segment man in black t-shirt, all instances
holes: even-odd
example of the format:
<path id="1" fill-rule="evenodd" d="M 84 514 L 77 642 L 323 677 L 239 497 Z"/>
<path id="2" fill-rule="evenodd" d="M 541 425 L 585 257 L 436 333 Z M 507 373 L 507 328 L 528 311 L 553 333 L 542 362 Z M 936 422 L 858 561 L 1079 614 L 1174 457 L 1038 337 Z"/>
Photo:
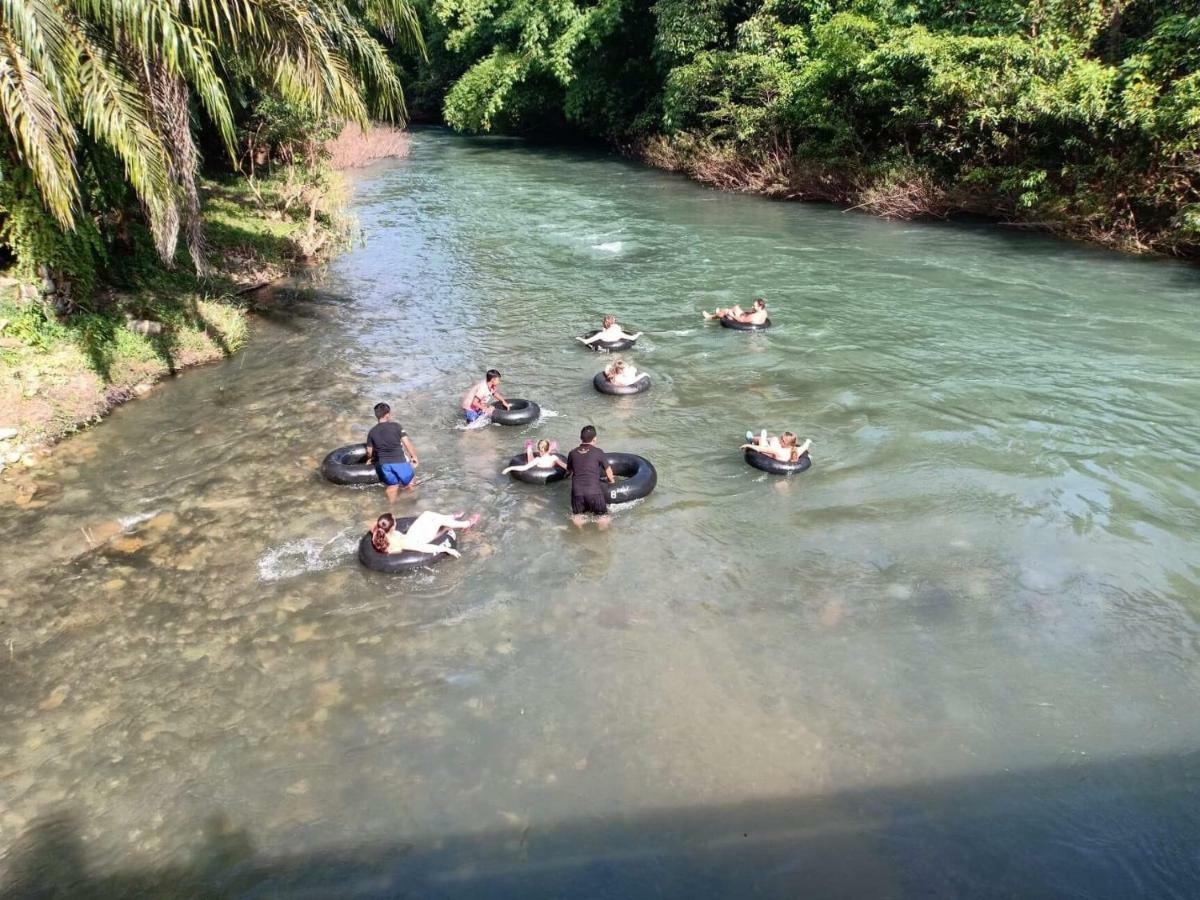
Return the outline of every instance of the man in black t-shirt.
<path id="1" fill-rule="evenodd" d="M 602 477 L 610 484 L 616 483 L 614 474 L 606 462 L 606 453 L 595 444 L 596 430 L 591 424 L 581 430 L 581 445 L 570 452 L 567 463 L 569 475 L 572 479 L 571 495 L 572 523 L 581 528 L 587 514 L 598 514 L 601 527 L 606 527 L 609 521 L 606 494 L 601 482 Z"/>
<path id="2" fill-rule="evenodd" d="M 390 420 L 391 407 L 382 402 L 375 405 L 374 412 L 378 421 L 368 434 L 366 443 L 368 463 L 374 462 L 380 479 L 384 484 L 388 500 L 394 503 L 401 485 L 410 491 L 418 462 L 416 451 L 403 428 Z"/>

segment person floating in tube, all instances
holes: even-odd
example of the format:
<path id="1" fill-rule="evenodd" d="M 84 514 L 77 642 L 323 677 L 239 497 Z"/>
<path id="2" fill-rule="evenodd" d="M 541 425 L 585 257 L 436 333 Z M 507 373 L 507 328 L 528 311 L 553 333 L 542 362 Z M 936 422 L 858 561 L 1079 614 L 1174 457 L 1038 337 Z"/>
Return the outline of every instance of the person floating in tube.
<path id="1" fill-rule="evenodd" d="M 632 386 L 640 380 L 650 377 L 644 372 L 639 372 L 635 365 L 619 357 L 604 369 L 604 375 L 607 381 L 611 384 L 619 386 Z"/>
<path id="2" fill-rule="evenodd" d="M 580 432 L 581 445 L 568 454 L 568 474 L 572 481 L 571 490 L 572 523 L 577 527 L 582 527 L 588 514 L 599 515 L 598 523 L 602 529 L 607 527 L 610 521 L 606 495 L 601 484 L 602 477 L 610 484 L 616 483 L 612 468 L 607 464 L 605 452 L 595 444 L 597 433 L 593 425 L 587 425 Z"/>
<path id="3" fill-rule="evenodd" d="M 758 437 L 748 431 L 746 435 L 748 443 L 742 445 L 740 449 L 750 449 L 783 463 L 793 463 L 798 462 L 807 455 L 812 444 L 811 440 L 807 439 L 801 445 L 797 446 L 797 437 L 792 431 L 785 431 L 778 437 L 769 435 L 764 428 Z"/>
<path id="4" fill-rule="evenodd" d="M 635 341 L 642 336 L 642 331 L 635 334 L 627 334 L 618 323 L 616 317 L 612 315 L 606 315 L 603 319 L 602 329 L 588 337 L 577 337 L 576 339 L 585 345 L 590 347 L 598 342 L 613 343 L 624 340 Z"/>
<path id="5" fill-rule="evenodd" d="M 552 470 L 559 467 L 566 469 L 568 465 L 556 454 L 557 448 L 557 443 L 543 439 L 537 442 L 535 455 L 533 441 L 528 439 L 525 443 L 526 463 L 509 466 L 502 470 L 502 474 L 508 474 L 514 471 L 526 471 L 534 469 Z"/>
<path id="6" fill-rule="evenodd" d="M 466 518 L 462 512 L 450 516 L 430 511 L 421 512 L 405 532 L 395 530 L 396 520 L 391 513 L 383 513 L 371 530 L 371 545 L 377 553 L 395 554 L 407 551 L 434 554 L 446 554 L 458 559 L 461 554 L 454 548 L 436 543 L 449 530 L 465 530 L 474 527 L 480 519 L 478 512 Z"/>
<path id="7" fill-rule="evenodd" d="M 419 463 L 415 448 L 401 425 L 391 420 L 391 406 L 381 401 L 373 407 L 378 422 L 368 433 L 366 443 L 367 454 L 366 458 L 367 464 L 374 463 L 380 480 L 385 486 L 385 492 L 389 502 L 395 503 L 400 486 L 411 492 L 416 467 Z"/>
<path id="8" fill-rule="evenodd" d="M 489 369 L 483 380 L 473 385 L 463 396 L 460 404 L 463 415 L 468 423 L 472 423 L 480 418 L 489 414 L 497 402 L 507 410 L 511 407 L 507 400 L 499 393 L 498 388 L 501 378 L 501 373 L 494 369 Z"/>
<path id="9" fill-rule="evenodd" d="M 702 314 L 706 320 L 726 318 L 740 323 L 754 325 L 763 325 L 767 322 L 768 316 L 765 300 L 760 297 L 753 299 L 752 309 L 748 312 L 743 311 L 738 304 L 730 308 L 717 308 L 711 313 L 702 310 Z"/>

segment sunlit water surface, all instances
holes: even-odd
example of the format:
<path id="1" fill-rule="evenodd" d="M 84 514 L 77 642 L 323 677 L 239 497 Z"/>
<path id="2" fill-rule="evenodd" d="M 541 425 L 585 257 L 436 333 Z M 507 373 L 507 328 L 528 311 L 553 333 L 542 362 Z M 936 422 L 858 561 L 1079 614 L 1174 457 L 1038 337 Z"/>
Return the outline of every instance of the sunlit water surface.
<path id="1" fill-rule="evenodd" d="M 185 375 L 59 449 L 30 510 L 4 510 L 0 666 L 0 869 L 13 896 L 845 896 L 1194 896 L 1200 882 L 1200 472 L 1200 278 L 1195 270 L 982 226 L 895 224 L 833 209 L 722 194 L 617 159 L 418 131 L 412 157 L 359 175 L 355 205 L 366 239 L 259 324 L 248 350 L 224 364 Z M 316 474 L 324 451 L 362 437 L 376 399 L 392 401 L 423 457 L 418 490 L 402 507 L 482 512 L 461 558 L 414 577 L 390 578 L 360 568 L 353 547 L 385 502 L 379 489 L 336 488 Z M 658 491 L 616 515 L 610 532 L 571 530 L 565 484 L 538 490 L 497 474 L 526 438 L 553 437 L 566 446 L 591 421 L 605 449 L 643 453 L 659 467 Z M 589 382 L 602 361 L 570 340 L 610 311 L 646 335 L 633 355 L 655 386 L 634 399 L 599 396 Z M 539 401 L 546 415 L 536 427 L 460 430 L 453 414 L 458 394 L 489 365 L 503 370 L 506 393 Z M 748 468 L 736 449 L 746 429 L 791 427 L 814 440 L 814 468 L 790 481 Z M 778 327 L 752 336 L 702 324 L 699 310 L 766 295 Z"/>

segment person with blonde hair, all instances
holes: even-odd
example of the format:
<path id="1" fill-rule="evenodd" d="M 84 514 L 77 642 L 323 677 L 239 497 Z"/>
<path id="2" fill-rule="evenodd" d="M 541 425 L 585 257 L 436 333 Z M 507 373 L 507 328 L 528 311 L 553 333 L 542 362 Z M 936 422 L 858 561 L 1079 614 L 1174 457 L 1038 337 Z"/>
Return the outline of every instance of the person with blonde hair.
<path id="1" fill-rule="evenodd" d="M 606 315 L 603 319 L 602 329 L 586 337 L 575 338 L 586 346 L 591 347 L 596 344 L 616 343 L 622 341 L 635 341 L 642 336 L 642 331 L 632 335 L 626 333 L 618 323 L 616 317 L 612 315 Z"/>
<path id="2" fill-rule="evenodd" d="M 622 358 L 618 358 L 605 368 L 604 373 L 605 379 L 611 384 L 624 387 L 631 386 L 643 379 L 649 377 L 646 373 L 638 371 L 635 365 Z"/>
<path id="3" fill-rule="evenodd" d="M 509 474 L 513 472 L 523 472 L 532 469 L 544 469 L 551 470 L 558 467 L 567 470 L 567 463 L 557 455 L 555 442 L 543 439 L 537 442 L 535 456 L 534 447 L 531 441 L 526 441 L 525 447 L 526 455 L 526 463 L 522 465 L 511 465 L 502 470 L 502 474 Z"/>

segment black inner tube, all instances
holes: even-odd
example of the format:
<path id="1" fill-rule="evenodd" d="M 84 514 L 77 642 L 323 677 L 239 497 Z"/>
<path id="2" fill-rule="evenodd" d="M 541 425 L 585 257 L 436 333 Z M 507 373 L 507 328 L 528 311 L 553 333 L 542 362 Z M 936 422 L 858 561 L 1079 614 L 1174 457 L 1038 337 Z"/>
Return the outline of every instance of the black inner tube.
<path id="1" fill-rule="evenodd" d="M 493 422 L 501 425 L 514 426 L 527 424 L 536 421 L 540 416 L 540 407 L 532 401 L 521 399 L 509 399 L 510 408 L 506 409 L 500 405 L 494 406 L 489 416 Z"/>
<path id="2" fill-rule="evenodd" d="M 636 340 L 626 339 L 623 338 L 616 341 L 595 341 L 586 345 L 588 349 L 595 351 L 618 352 L 630 349 L 634 346 Z M 597 330 L 583 336 L 585 339 L 589 339 L 600 333 L 601 330 Z"/>
<path id="3" fill-rule="evenodd" d="M 366 463 L 367 447 L 363 444 L 352 444 L 335 449 L 326 456 L 321 465 L 321 471 L 326 479 L 336 484 L 350 485 L 379 483 L 380 479 L 375 465 Z"/>
<path id="4" fill-rule="evenodd" d="M 406 550 L 400 553 L 379 553 L 371 543 L 371 532 L 367 532 L 360 541 L 358 551 L 360 562 L 369 569 L 392 574 L 409 571 L 435 564 L 446 558 L 447 554 L 422 553 L 410 550 Z M 451 531 L 443 534 L 431 543 L 457 549 L 457 535 Z M 403 534 L 417 520 L 415 516 L 396 519 L 395 528 Z"/>
<path id="5" fill-rule="evenodd" d="M 807 453 L 795 462 L 782 462 L 756 450 L 747 448 L 744 453 L 745 461 L 751 466 L 771 474 L 788 475 L 801 473 L 808 470 L 812 464 L 811 458 Z"/>
<path id="6" fill-rule="evenodd" d="M 566 469 L 556 466 L 551 469 L 533 468 L 523 471 L 514 471 L 509 473 L 510 477 L 516 480 L 531 484 L 543 485 L 563 480 L 567 474 Z M 522 465 L 526 464 L 526 454 L 523 452 L 516 455 L 508 462 L 507 466 Z M 553 454 L 565 464 L 568 457 L 560 453 Z"/>
<path id="7" fill-rule="evenodd" d="M 741 322 L 722 316 L 719 323 L 724 327 L 734 330 L 749 331 L 756 331 L 765 330 L 772 327 L 772 323 L 769 317 L 762 325 Z"/>
<path id="8" fill-rule="evenodd" d="M 615 452 L 606 454 L 606 462 L 619 480 L 613 485 L 603 484 L 609 504 L 616 504 L 633 501 L 648 496 L 654 489 L 657 483 L 657 473 L 655 467 L 644 457 L 635 454 Z"/>
<path id="9" fill-rule="evenodd" d="M 598 372 L 593 379 L 593 385 L 598 392 L 613 395 L 629 395 L 641 393 L 651 388 L 651 379 L 644 371 L 632 385 L 617 385 L 608 380 L 604 372 Z"/>

